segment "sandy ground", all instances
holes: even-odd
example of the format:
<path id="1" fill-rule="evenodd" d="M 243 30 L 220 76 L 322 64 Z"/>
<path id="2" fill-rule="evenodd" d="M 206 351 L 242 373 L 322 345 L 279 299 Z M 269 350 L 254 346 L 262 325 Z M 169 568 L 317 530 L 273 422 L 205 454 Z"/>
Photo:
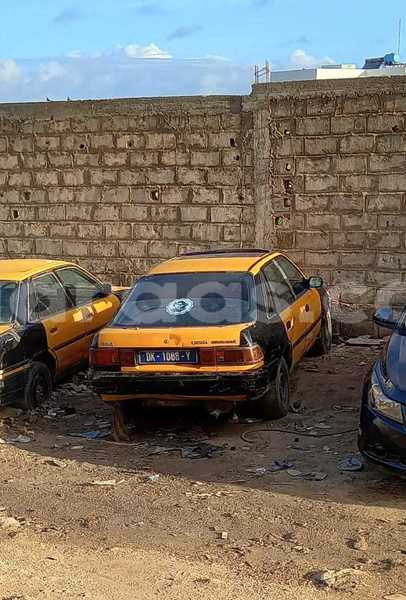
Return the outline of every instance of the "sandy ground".
<path id="1" fill-rule="evenodd" d="M 326 359 L 305 359 L 296 376 L 296 394 L 304 395 L 305 411 L 275 423 L 212 423 L 197 412 L 155 410 L 144 417 L 131 445 L 117 445 L 106 440 L 89 440 L 66 435 L 97 429 L 109 416 L 109 411 L 89 393 L 73 393 L 63 385 L 56 403 L 76 408 L 74 415 L 20 417 L 2 420 L 0 434 L 3 440 L 22 433 L 30 438 L 29 443 L 0 444 L 1 477 L 0 494 L 0 600 L 20 600 L 73 598 L 135 600 L 168 599 L 299 600 L 355 598 L 373 600 L 397 593 L 406 594 L 406 483 L 369 466 L 356 473 L 340 473 L 336 464 L 356 452 L 356 433 L 362 377 L 378 351 L 340 346 Z M 181 449 L 204 442 L 222 447 L 223 453 L 201 459 L 182 458 Z M 270 466 L 273 460 L 290 460 L 301 474 L 295 477 L 285 471 L 262 475 L 251 470 Z M 314 581 L 316 571 L 347 569 L 338 581 L 325 587 Z M 328 476 L 322 480 L 305 480 L 302 474 L 310 472 Z M 288 430 L 294 433 L 271 432 L 270 428 Z M 116 485 L 93 485 L 107 480 Z M 248 431 L 249 443 L 240 437 Z"/>

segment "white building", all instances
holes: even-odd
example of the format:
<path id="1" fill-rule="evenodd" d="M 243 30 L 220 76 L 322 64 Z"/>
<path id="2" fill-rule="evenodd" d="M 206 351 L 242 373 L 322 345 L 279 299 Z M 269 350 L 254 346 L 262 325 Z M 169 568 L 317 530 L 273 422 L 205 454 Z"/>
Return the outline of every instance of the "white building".
<path id="1" fill-rule="evenodd" d="M 400 63 L 397 55 L 393 54 L 389 54 L 385 56 L 375 59 L 367 59 L 363 68 L 357 68 L 355 64 L 339 64 L 327 65 L 316 68 L 309 68 L 279 71 L 270 71 L 270 82 L 278 82 L 316 80 L 350 78 L 393 76 L 406 76 L 406 64 Z"/>

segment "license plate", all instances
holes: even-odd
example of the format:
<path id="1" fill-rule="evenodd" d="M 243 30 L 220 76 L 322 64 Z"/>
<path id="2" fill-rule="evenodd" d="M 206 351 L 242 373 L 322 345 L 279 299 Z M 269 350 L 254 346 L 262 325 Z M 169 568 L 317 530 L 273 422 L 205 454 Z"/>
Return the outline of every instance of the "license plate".
<path id="1" fill-rule="evenodd" d="M 197 351 L 193 350 L 158 350 L 156 351 L 143 351 L 138 353 L 138 364 L 196 364 L 198 361 Z"/>

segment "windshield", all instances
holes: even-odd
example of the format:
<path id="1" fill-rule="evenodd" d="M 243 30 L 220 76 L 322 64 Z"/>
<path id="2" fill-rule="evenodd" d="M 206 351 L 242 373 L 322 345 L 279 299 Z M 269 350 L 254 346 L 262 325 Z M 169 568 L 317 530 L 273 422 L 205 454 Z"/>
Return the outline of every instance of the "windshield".
<path id="1" fill-rule="evenodd" d="M 232 273 L 192 273 L 149 276 L 143 278 L 138 282 L 113 322 L 113 326 L 130 327 L 202 326 L 211 325 L 225 325 L 249 322 L 256 319 L 255 285 L 253 277 L 246 273 Z"/>
<path id="2" fill-rule="evenodd" d="M 18 285 L 16 282 L 8 281 L 0 281 L 0 323 L 9 323 L 15 320 L 16 313 L 17 309 Z"/>

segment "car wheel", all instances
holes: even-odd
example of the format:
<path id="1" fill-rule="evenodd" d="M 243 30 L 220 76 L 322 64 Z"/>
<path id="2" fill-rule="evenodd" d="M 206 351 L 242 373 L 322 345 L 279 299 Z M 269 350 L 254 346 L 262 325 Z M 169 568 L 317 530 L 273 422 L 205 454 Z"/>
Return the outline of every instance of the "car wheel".
<path id="1" fill-rule="evenodd" d="M 281 418 L 287 415 L 289 411 L 290 401 L 289 378 L 289 370 L 285 359 L 281 358 L 277 368 L 276 376 L 270 384 L 268 391 L 257 402 L 260 415 L 265 419 L 272 420 Z"/>
<path id="2" fill-rule="evenodd" d="M 38 362 L 33 362 L 29 370 L 28 379 L 24 393 L 24 408 L 27 410 L 31 410 L 45 403 L 49 400 L 52 390 L 52 379 L 50 371 L 44 363 Z"/>
<path id="3" fill-rule="evenodd" d="M 312 348 L 312 354 L 315 356 L 319 356 L 328 354 L 331 351 L 333 334 L 332 331 L 332 320 L 330 308 L 326 308 L 323 312 L 321 326 L 320 334 Z"/>

